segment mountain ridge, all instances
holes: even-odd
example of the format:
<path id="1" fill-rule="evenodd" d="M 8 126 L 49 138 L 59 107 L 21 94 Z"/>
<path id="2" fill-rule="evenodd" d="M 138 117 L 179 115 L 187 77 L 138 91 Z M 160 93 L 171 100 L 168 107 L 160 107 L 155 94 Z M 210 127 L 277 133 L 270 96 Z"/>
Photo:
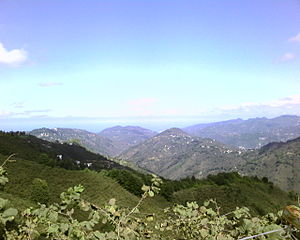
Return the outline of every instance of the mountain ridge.
<path id="1" fill-rule="evenodd" d="M 211 138 L 228 145 L 250 149 L 257 149 L 271 142 L 280 141 L 286 141 L 300 136 L 300 117 L 295 115 L 283 115 L 281 116 L 269 119 L 264 117 L 260 118 L 251 118 L 246 120 L 236 119 L 220 122 L 210 123 L 204 126 L 204 125 L 199 124 L 183 128 L 183 130 L 190 134 L 201 137 L 206 137 Z"/>
<path id="2" fill-rule="evenodd" d="M 98 135 L 103 136 L 115 142 L 120 146 L 122 146 L 119 152 L 121 153 L 121 152 L 146 140 L 156 135 L 158 133 L 151 130 L 137 126 L 113 126 L 115 127 L 107 128 L 101 131 Z"/>

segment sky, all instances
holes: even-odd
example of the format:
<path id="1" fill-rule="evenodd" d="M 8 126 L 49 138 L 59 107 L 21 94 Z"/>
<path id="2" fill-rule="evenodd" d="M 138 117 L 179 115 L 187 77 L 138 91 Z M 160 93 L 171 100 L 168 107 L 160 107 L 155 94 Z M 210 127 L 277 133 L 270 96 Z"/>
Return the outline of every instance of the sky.
<path id="1" fill-rule="evenodd" d="M 0 130 L 28 130 L 40 127 L 76 127 L 96 131 L 116 124 L 145 126 L 154 129 L 237 118 L 274 117 L 285 114 L 300 115 L 300 0 L 228 0 L 224 1 L 198 0 L 155 0 L 151 1 L 143 0 L 0 0 Z"/>

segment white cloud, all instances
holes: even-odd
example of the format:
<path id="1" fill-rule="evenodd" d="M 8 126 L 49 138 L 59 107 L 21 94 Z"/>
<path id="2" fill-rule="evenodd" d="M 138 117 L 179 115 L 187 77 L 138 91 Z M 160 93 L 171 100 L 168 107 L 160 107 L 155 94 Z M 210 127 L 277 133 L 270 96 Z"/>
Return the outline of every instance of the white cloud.
<path id="1" fill-rule="evenodd" d="M 274 108 L 282 108 L 280 109 L 291 107 L 300 105 L 300 95 L 293 95 L 295 96 L 291 96 L 284 98 L 278 99 L 272 100 L 274 101 L 262 102 L 253 102 L 243 103 L 236 105 L 224 105 L 218 108 L 218 110 L 224 111 L 241 110 L 247 110 L 261 108 L 269 107 Z"/>
<path id="2" fill-rule="evenodd" d="M 299 32 L 296 36 L 292 37 L 287 41 L 291 42 L 296 42 L 300 43 L 300 34 Z"/>
<path id="3" fill-rule="evenodd" d="M 296 55 L 292 53 L 286 53 L 279 59 L 281 63 L 282 62 L 287 62 L 292 60 L 296 58 Z"/>
<path id="4" fill-rule="evenodd" d="M 292 96 L 280 99 L 266 103 L 266 105 L 273 107 L 279 107 L 289 105 L 293 105 L 300 104 L 300 95 L 295 95 L 293 96 Z"/>
<path id="5" fill-rule="evenodd" d="M 38 84 L 40 87 L 49 87 L 60 86 L 64 84 L 61 82 L 42 82 Z"/>
<path id="6" fill-rule="evenodd" d="M 16 112 L 12 114 L 9 114 L 14 116 L 17 117 L 31 117 L 46 116 L 48 116 L 44 114 L 51 112 L 53 110 L 49 109 L 40 109 L 36 110 L 27 110 L 20 112 Z M 44 115 L 39 115 L 42 114 Z"/>
<path id="7" fill-rule="evenodd" d="M 9 116 L 12 114 L 10 112 L 3 110 L 0 109 L 0 117 L 4 117 Z"/>
<path id="8" fill-rule="evenodd" d="M 0 63 L 10 65 L 17 65 L 26 61 L 27 59 L 27 53 L 25 50 L 21 49 L 14 49 L 9 51 L 6 49 L 4 47 L 2 43 L 0 43 Z"/>

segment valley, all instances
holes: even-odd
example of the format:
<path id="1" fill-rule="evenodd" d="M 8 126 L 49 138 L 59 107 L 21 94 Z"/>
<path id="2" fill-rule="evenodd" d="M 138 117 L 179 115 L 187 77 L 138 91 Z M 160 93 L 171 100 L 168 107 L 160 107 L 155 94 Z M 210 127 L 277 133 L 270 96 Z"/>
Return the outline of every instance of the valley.
<path id="1" fill-rule="evenodd" d="M 14 161 L 7 163 L 5 169 L 10 180 L 0 192 L 0 196 L 6 197 L 22 209 L 35 204 L 31 194 L 34 179 L 41 179 L 47 183 L 49 193 L 47 203 L 58 202 L 60 193 L 75 185 L 82 184 L 86 190 L 83 196 L 94 203 L 103 204 L 115 196 L 121 206 L 127 207 L 134 206 L 143 192 L 141 188 L 145 185 L 151 185 L 151 174 L 146 174 L 118 164 L 100 155 L 89 152 L 80 146 L 47 142 L 32 136 L 8 133 L 0 133 L 0 161 L 5 159 L 11 154 L 15 152 Z M 281 190 L 270 182 L 266 182 L 256 177 L 242 176 L 235 172 L 229 173 L 210 174 L 205 178 L 199 179 L 192 177 L 186 177 L 179 180 L 171 180 L 163 178 L 160 194 L 146 202 L 142 209 L 161 215 L 161 210 L 175 203 L 183 204 L 187 201 L 195 201 L 202 205 L 208 199 L 217 199 L 224 212 L 233 210 L 237 206 L 248 206 L 251 210 L 252 214 L 261 215 L 271 211 L 278 211 L 283 203 L 293 203 L 295 197 Z M 187 135 L 178 129 L 172 129 L 169 133 L 180 132 L 185 139 Z M 63 155 L 63 159 L 57 159 L 58 152 Z M 257 192 L 261 193 L 265 198 L 261 199 Z M 92 161 L 92 165 L 84 164 Z M 227 202 L 228 197 L 233 199 Z M 82 164 L 78 165 L 79 160 Z"/>
<path id="2" fill-rule="evenodd" d="M 90 151 L 104 155 L 113 161 L 142 172 L 154 173 L 168 179 L 180 179 L 188 177 L 195 177 L 200 179 L 212 174 L 223 172 L 237 172 L 243 175 L 266 177 L 284 190 L 300 192 L 300 177 L 295 169 L 299 169 L 298 162 L 299 157 L 298 148 L 298 139 L 290 140 L 300 136 L 300 116 L 281 116 L 273 119 L 261 118 L 243 120 L 239 119 L 207 124 L 200 124 L 182 129 L 172 128 L 159 133 L 143 128 L 135 126 L 122 127 L 118 126 L 106 129 L 97 134 L 77 129 L 48 129 L 44 128 L 34 130 L 28 133 L 48 141 L 71 144 L 78 144 L 86 148 Z"/>
<path id="3" fill-rule="evenodd" d="M 49 129 L 45 128 L 37 129 L 27 133 L 23 132 L 0 132 L 0 159 L 2 163 L 9 155 L 13 154 L 13 161 L 5 164 L 5 172 L 9 179 L 0 192 L 0 197 L 9 201 L 11 205 L 20 211 L 33 206 L 38 209 L 38 201 L 50 206 L 60 201 L 62 192 L 74 186 L 83 186 L 85 190 L 81 197 L 85 199 L 81 204 L 92 201 L 94 207 L 103 206 L 107 209 L 113 208 L 117 198 L 118 210 L 131 214 L 129 209 L 139 207 L 139 219 L 133 218 L 129 221 L 147 221 L 148 218 L 155 219 L 156 223 L 166 221 L 166 212 L 176 206 L 182 207 L 190 204 L 197 204 L 206 206 L 208 199 L 213 199 L 221 207 L 216 210 L 225 215 L 247 207 L 249 214 L 255 216 L 252 220 L 279 211 L 284 206 L 296 203 L 300 185 L 299 165 L 300 153 L 300 137 L 287 141 L 271 142 L 259 148 L 249 149 L 243 146 L 234 146 L 212 138 L 202 137 L 187 133 L 186 129 L 171 128 L 159 133 L 139 127 L 123 127 L 118 126 L 94 133 L 79 129 L 61 128 Z M 144 200 L 145 189 L 153 185 L 153 173 L 161 177 L 162 181 L 161 186 L 152 188 L 157 192 L 148 191 Z M 86 218 L 85 212 L 75 211 L 75 221 Z M 106 223 L 96 228 L 106 233 L 110 225 Z M 168 239 L 173 233 L 168 232 L 159 239 Z M 154 230 L 154 226 L 150 224 L 147 228 Z M 260 232 L 264 229 L 257 228 L 254 232 Z M 288 135 L 278 135 L 282 139 Z M 111 214 L 115 214 L 114 210 L 109 210 Z M 244 236 L 249 233 L 243 231 Z M 293 125 L 288 127 L 293 129 Z"/>

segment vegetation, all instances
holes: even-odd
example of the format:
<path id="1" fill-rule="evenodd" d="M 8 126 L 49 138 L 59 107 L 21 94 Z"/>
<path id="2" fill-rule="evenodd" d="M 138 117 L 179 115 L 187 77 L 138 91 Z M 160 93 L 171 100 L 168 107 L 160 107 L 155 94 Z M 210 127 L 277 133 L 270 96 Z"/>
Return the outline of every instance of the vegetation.
<path id="1" fill-rule="evenodd" d="M 111 177 L 112 178 L 116 180 L 120 185 L 133 194 L 139 196 L 143 193 L 141 189 L 144 184 L 149 184 L 151 179 L 151 177 L 140 173 L 126 170 L 122 170 L 115 169 L 104 172 L 105 176 Z"/>
<path id="2" fill-rule="evenodd" d="M 240 239 L 247 236 L 258 234 L 272 230 L 279 231 L 268 236 L 272 239 L 283 239 L 291 237 L 291 233 L 283 230 L 285 223 L 282 218 L 281 212 L 275 213 L 284 206 L 294 203 L 295 193 L 285 193 L 275 186 L 266 178 L 261 179 L 254 177 L 241 176 L 237 173 L 221 173 L 217 175 L 211 175 L 206 179 L 200 180 L 193 177 L 174 181 L 163 179 L 163 185 L 161 179 L 132 170 L 122 169 L 111 169 L 107 168 L 98 172 L 88 169 L 82 170 L 69 170 L 61 168 L 57 165 L 51 166 L 48 162 L 53 151 L 56 155 L 56 144 L 47 146 L 47 142 L 31 137 L 6 133 L 0 141 L 0 159 L 3 163 L 0 169 L 0 184 L 3 188 L 0 192 L 0 209 L 1 235 L 6 239 L 130 239 L 152 239 L 159 240 L 188 239 Z M 16 161 L 6 160 L 8 156 L 1 153 L 10 153 L 15 146 L 19 154 L 13 157 Z M 69 156 L 73 156 L 72 148 L 65 150 L 65 145 L 59 143 L 60 150 L 66 152 Z M 94 156 L 79 150 L 79 156 Z"/>
<path id="3" fill-rule="evenodd" d="M 169 213 L 167 218 L 163 219 L 155 219 L 153 214 L 144 215 L 138 210 L 147 197 L 152 197 L 160 191 L 161 180 L 155 176 L 152 177 L 150 186 L 143 185 L 142 189 L 143 193 L 137 204 L 131 208 L 125 208 L 119 207 L 116 203 L 116 199 L 112 198 L 109 202 L 102 207 L 83 199 L 81 195 L 84 190 L 83 186 L 79 185 L 69 189 L 60 195 L 60 203 L 54 203 L 49 205 L 41 204 L 37 207 L 31 207 L 24 210 L 20 216 L 17 209 L 12 207 L 8 208 L 9 201 L 0 197 L 0 221 L 2 224 L 2 237 L 9 240 L 26 239 L 59 239 L 102 240 L 106 239 L 110 240 L 149 239 L 165 240 L 178 239 L 240 239 L 249 235 L 261 234 L 263 232 L 267 232 L 272 239 L 281 239 L 292 238 L 292 233 L 284 230 L 284 226 L 280 219 L 282 214 L 269 214 L 261 218 L 251 216 L 247 208 L 237 208 L 230 213 L 221 215 L 219 205 L 213 200 L 207 201 L 201 207 L 195 202 L 187 203 L 186 206 L 180 205 L 165 209 L 165 213 Z M 0 166 L 0 184 L 6 184 L 8 180 L 4 165 L 11 159 L 9 158 Z M 77 217 L 78 212 L 87 213 L 84 221 Z M 45 182 L 38 180 L 35 181 L 44 187 Z"/>
<path id="4" fill-rule="evenodd" d="M 205 179 L 187 178 L 175 181 L 164 179 L 164 183 L 161 187 L 160 195 L 171 203 L 184 204 L 190 201 L 194 201 L 201 205 L 208 199 L 217 199 L 223 212 L 228 212 L 233 210 L 237 207 L 247 206 L 252 214 L 257 215 L 263 215 L 269 212 L 275 212 L 281 209 L 283 205 L 292 204 L 297 200 L 295 197 L 297 193 L 286 193 L 277 187 L 265 177 L 261 179 L 250 176 L 242 176 L 235 172 L 229 173 L 220 173 L 216 175 L 210 175 Z M 105 171 L 104 175 L 114 179 L 123 187 L 130 192 L 138 196 L 142 193 L 141 189 L 142 185 L 148 185 L 151 181 L 151 175 L 146 175 L 132 171 L 120 170 L 115 169 L 113 170 Z"/>
<path id="5" fill-rule="evenodd" d="M 44 204 L 48 202 L 50 197 L 48 185 L 46 181 L 39 178 L 34 178 L 32 182 L 31 189 L 31 199 L 36 202 L 39 203 L 44 203 Z"/>
<path id="6" fill-rule="evenodd" d="M 129 168 L 121 165 L 103 156 L 91 152 L 77 144 L 72 144 L 56 142 L 49 142 L 30 135 L 26 135 L 22 132 L 8 132 L 10 133 L 0 132 L 0 154 L 7 155 L 17 153 L 19 158 L 25 159 L 48 165 L 49 166 L 54 167 L 54 166 L 77 170 L 84 169 L 88 167 L 93 170 L 110 169 L 114 168 L 125 169 L 129 169 Z"/>

